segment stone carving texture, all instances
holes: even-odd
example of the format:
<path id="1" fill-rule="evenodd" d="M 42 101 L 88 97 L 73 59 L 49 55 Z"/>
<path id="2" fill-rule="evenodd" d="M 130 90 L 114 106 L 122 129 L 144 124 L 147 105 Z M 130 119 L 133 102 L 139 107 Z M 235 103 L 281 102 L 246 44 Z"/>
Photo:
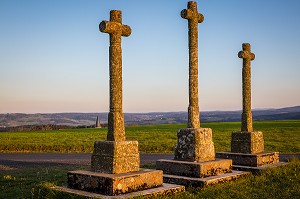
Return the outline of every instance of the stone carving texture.
<path id="1" fill-rule="evenodd" d="M 198 13 L 197 7 L 197 3 L 190 1 L 188 4 L 187 9 L 181 10 L 181 17 L 188 20 L 189 36 L 189 96 L 188 119 L 188 128 L 200 128 L 200 122 L 199 118 L 200 114 L 199 112 L 198 95 L 198 23 L 204 22 L 204 16 L 200 13 Z"/>
<path id="2" fill-rule="evenodd" d="M 233 132 L 231 138 L 231 152 L 238 153 L 248 153 L 252 154 L 265 152 L 264 151 L 264 144 L 263 133 L 259 131 L 250 132 L 246 132 L 245 131 L 241 132 Z"/>
<path id="3" fill-rule="evenodd" d="M 97 141 L 94 145 L 94 151 L 92 157 L 91 166 L 91 170 L 95 172 L 110 173 L 117 174 L 130 172 L 139 171 L 140 161 L 139 153 L 138 148 L 138 141 L 125 141 L 121 142 L 105 141 Z"/>
<path id="4" fill-rule="evenodd" d="M 141 171 L 133 173 L 119 174 L 120 175 L 98 173 L 87 171 L 77 170 L 79 171 L 72 171 L 68 172 L 68 187 L 70 188 L 92 192 L 98 193 L 106 195 L 114 196 L 131 192 L 140 191 L 140 190 L 149 189 L 161 186 L 163 182 L 163 177 L 162 179 L 163 172 L 158 170 L 154 170 L 142 169 Z"/>
<path id="5" fill-rule="evenodd" d="M 243 50 L 238 53 L 238 57 L 243 59 L 242 80 L 243 104 L 242 122 L 241 127 L 241 131 L 253 132 L 252 122 L 251 101 L 251 61 L 255 59 L 255 54 L 251 52 L 251 47 L 249 43 L 245 43 L 241 45 Z"/>
<path id="6" fill-rule="evenodd" d="M 156 166 L 160 169 L 164 171 L 164 174 L 166 174 L 182 176 L 198 178 L 203 178 L 211 176 L 214 176 L 231 172 L 232 162 L 233 161 L 228 159 L 226 160 L 222 160 L 208 161 L 204 163 L 194 162 L 181 161 L 171 160 L 162 160 L 158 161 Z"/>
<path id="7" fill-rule="evenodd" d="M 125 141 L 124 118 L 122 107 L 122 59 L 121 36 L 129 37 L 131 33 L 131 27 L 122 24 L 122 16 L 121 11 L 117 10 L 110 10 L 110 21 L 102 21 L 99 26 L 100 31 L 104 33 L 108 33 L 110 36 L 109 59 L 110 83 L 110 111 L 108 115 L 108 128 L 107 141 Z"/>
<path id="8" fill-rule="evenodd" d="M 186 129 L 182 129 L 178 130 L 177 137 L 178 137 L 177 144 L 175 147 L 175 155 L 174 159 L 176 160 L 183 161 L 198 162 L 211 161 L 215 159 L 215 155 L 214 144 L 212 141 L 212 130 L 209 128 L 188 128 Z"/>

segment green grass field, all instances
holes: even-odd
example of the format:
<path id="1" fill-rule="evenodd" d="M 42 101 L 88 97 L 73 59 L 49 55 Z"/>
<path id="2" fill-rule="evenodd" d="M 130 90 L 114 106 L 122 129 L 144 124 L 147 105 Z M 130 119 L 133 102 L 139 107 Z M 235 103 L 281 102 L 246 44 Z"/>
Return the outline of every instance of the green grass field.
<path id="1" fill-rule="evenodd" d="M 251 175 L 229 182 L 210 186 L 206 188 L 187 188 L 186 192 L 177 195 L 161 198 L 172 198 L 176 199 L 183 198 L 188 198 L 225 199 L 237 198 L 244 199 L 254 199 L 258 198 L 262 199 L 269 198 L 276 198 L 280 199 L 289 198 L 300 198 L 300 160 L 295 159 L 285 166 L 269 169 L 257 175 Z M 81 197 L 75 197 L 68 194 L 54 192 L 48 187 L 54 185 L 66 185 L 66 175 L 67 171 L 79 169 L 87 169 L 87 167 L 70 166 L 50 167 L 50 168 L 38 166 L 36 167 L 32 167 L 25 170 L 10 171 L 0 172 L 0 198 L 12 199 L 17 198 L 37 198 L 58 199 L 83 198 Z"/>
<path id="2" fill-rule="evenodd" d="M 97 140 L 105 140 L 106 138 L 107 129 L 101 128 L 103 129 L 75 129 L 69 130 L 47 131 L 15 132 L 0 132 L 0 152 L 66 152 L 70 153 L 77 152 L 77 153 L 82 152 L 90 153 L 93 149 L 93 143 Z M 176 135 L 177 130 L 181 128 L 185 128 L 184 124 L 170 124 L 166 125 L 132 126 L 126 127 L 126 134 L 127 140 L 135 140 L 139 141 L 139 147 L 140 153 L 173 153 L 173 149 L 176 143 L 177 136 Z M 254 129 L 264 133 L 265 145 L 265 151 L 278 151 L 284 153 L 296 153 L 300 152 L 300 121 L 263 121 L 259 122 L 254 122 Z M 202 123 L 200 127 L 207 128 L 212 128 L 213 132 L 213 138 L 215 145 L 216 152 L 227 151 L 230 149 L 230 136 L 232 131 L 238 131 L 240 128 L 240 122 L 227 122 L 225 123 Z"/>
<path id="3" fill-rule="evenodd" d="M 203 189 L 197 188 L 188 188 L 186 192 L 178 195 L 164 198 L 225 198 L 248 198 L 300 198 L 300 160 L 295 159 L 286 166 L 270 169 L 256 176 L 252 175 L 230 182 L 211 186 Z M 75 130 L 43 131 L 37 132 L 5 132 L 0 133 L 0 152 L 92 152 L 94 140 L 105 140 L 107 129 L 77 129 Z M 54 166 L 48 167 L 36 165 L 21 169 L 13 170 L 0 171 L 0 198 L 78 198 L 67 195 L 62 195 L 51 190 L 46 182 L 52 183 L 58 185 L 66 185 L 66 173 L 71 170 L 82 169 L 88 169 L 88 167 L 70 166 Z M 126 127 L 126 135 L 128 140 L 139 140 L 139 149 L 141 153 L 173 153 L 173 148 L 176 143 L 176 135 L 177 129 L 186 127 L 184 125 L 151 125 L 147 126 L 136 126 Z M 300 153 L 300 121 L 264 121 L 264 122 L 254 122 L 254 129 L 264 133 L 266 151 L 278 151 L 284 153 Z M 232 131 L 238 131 L 240 128 L 240 123 L 236 122 L 228 123 L 204 123 L 201 127 L 208 127 L 213 129 L 213 135 L 216 151 L 225 151 L 230 149 L 230 136 Z"/>

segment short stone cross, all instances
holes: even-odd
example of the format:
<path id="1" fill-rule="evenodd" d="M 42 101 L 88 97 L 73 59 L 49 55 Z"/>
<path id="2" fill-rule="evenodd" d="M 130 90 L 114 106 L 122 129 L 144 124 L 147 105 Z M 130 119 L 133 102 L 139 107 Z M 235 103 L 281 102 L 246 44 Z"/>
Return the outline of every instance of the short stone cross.
<path id="1" fill-rule="evenodd" d="M 199 116 L 200 118 L 198 99 L 198 23 L 204 22 L 204 16 L 200 13 L 198 13 L 197 8 L 197 3 L 190 1 L 187 6 L 187 9 L 181 10 L 181 17 L 188 20 L 189 32 L 189 96 L 188 119 L 188 128 L 200 128 L 200 121 Z"/>
<path id="2" fill-rule="evenodd" d="M 99 26 L 100 31 L 104 33 L 108 33 L 110 36 L 109 59 L 110 83 L 110 111 L 108 115 L 108 128 L 107 141 L 125 141 L 124 118 L 122 107 L 122 55 L 121 40 L 121 36 L 130 36 L 131 32 L 131 27 L 122 24 L 122 15 L 121 11 L 117 10 L 110 10 L 110 21 L 102 21 Z"/>
<path id="3" fill-rule="evenodd" d="M 238 57 L 243 59 L 242 80 L 243 103 L 242 122 L 241 127 L 241 131 L 253 132 L 252 120 L 251 101 L 251 61 L 255 59 L 255 54 L 251 52 L 251 47 L 249 43 L 245 43 L 241 45 L 243 50 L 238 53 Z"/>

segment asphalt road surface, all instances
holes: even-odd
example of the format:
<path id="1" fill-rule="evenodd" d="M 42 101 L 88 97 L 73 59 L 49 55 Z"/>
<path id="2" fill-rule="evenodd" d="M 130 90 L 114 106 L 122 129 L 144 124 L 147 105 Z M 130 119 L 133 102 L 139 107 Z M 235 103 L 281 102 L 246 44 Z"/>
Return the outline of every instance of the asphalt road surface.
<path id="1" fill-rule="evenodd" d="M 91 161 L 91 155 L 93 154 L 87 153 L 75 153 L 77 154 L 71 153 L 0 153 L 0 171 L 6 170 L 10 170 L 35 166 L 60 166 L 69 165 L 86 166 L 90 165 Z M 173 159 L 174 155 L 172 154 L 140 154 L 141 161 L 141 165 L 148 164 L 155 164 L 156 160 L 161 159 Z M 280 161 L 287 161 L 293 157 L 300 159 L 300 154 L 280 154 Z"/>

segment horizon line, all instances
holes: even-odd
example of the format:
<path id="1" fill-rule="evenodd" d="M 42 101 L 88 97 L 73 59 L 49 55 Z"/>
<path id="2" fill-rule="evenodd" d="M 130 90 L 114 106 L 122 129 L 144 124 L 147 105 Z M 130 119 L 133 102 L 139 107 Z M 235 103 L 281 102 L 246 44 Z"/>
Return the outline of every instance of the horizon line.
<path id="1" fill-rule="evenodd" d="M 39 112 L 31 113 L 17 112 L 13 112 L 7 113 L 9 112 L 4 113 L 0 113 L 1 114 L 74 114 L 78 113 L 85 114 L 94 114 L 109 113 L 109 111 L 93 112 L 80 112 L 74 111 L 76 112 Z M 144 112 L 122 112 L 125 114 L 142 114 L 159 113 L 183 113 L 188 111 L 154 111 L 152 112 L 146 111 Z M 252 111 L 267 110 L 281 109 L 288 108 L 293 108 L 300 107 L 300 105 L 297 105 L 293 106 L 282 107 L 272 108 L 255 108 L 251 109 Z M 239 110 L 234 109 L 236 110 L 209 110 L 201 111 L 200 109 L 200 113 L 203 112 L 238 112 L 243 110 L 241 109 L 237 109 Z"/>

